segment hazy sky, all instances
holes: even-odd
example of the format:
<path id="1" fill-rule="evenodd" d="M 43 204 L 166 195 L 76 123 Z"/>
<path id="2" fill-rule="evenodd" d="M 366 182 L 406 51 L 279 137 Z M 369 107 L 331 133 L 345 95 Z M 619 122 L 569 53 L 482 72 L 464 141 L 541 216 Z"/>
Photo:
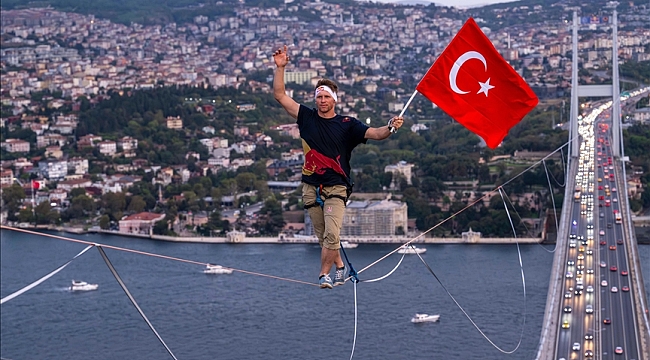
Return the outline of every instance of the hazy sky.
<path id="1" fill-rule="evenodd" d="M 452 6 L 460 8 L 476 7 L 481 6 L 499 3 L 504 3 L 511 2 L 517 0 L 424 0 L 427 2 L 431 2 L 439 4 L 445 6 Z M 403 1 L 401 0 L 375 0 L 375 1 L 387 3 L 393 3 Z"/>

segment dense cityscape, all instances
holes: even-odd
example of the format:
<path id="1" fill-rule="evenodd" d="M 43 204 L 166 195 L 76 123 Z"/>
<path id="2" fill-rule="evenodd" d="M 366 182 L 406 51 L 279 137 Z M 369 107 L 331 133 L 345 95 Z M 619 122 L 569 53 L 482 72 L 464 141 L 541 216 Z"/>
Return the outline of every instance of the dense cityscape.
<path id="1" fill-rule="evenodd" d="M 308 234 L 298 193 L 303 155 L 297 127 L 272 99 L 271 74 L 275 66 L 270 55 L 277 47 L 287 44 L 293 61 L 286 71 L 287 91 L 298 102 L 311 103 L 313 86 L 321 77 L 333 78 L 342 88 L 337 110 L 378 127 L 403 108 L 414 87 L 468 17 L 473 16 L 501 54 L 523 76 L 542 101 L 534 119 L 547 125 L 546 134 L 554 139 L 540 148 L 543 138 L 522 146 L 509 136 L 499 150 L 487 150 L 481 140 L 450 123 L 442 112 L 421 97 L 407 111 L 408 125 L 387 144 L 370 145 L 354 168 L 357 179 L 352 208 L 362 216 L 374 217 L 377 210 L 393 209 L 392 221 L 382 228 L 344 225 L 343 235 L 402 235 L 431 227 L 447 213 L 467 204 L 520 168 L 537 161 L 566 141 L 567 100 L 571 83 L 571 3 L 527 6 L 509 3 L 475 11 L 433 6 L 382 5 L 367 3 L 349 6 L 318 1 L 301 3 L 287 2 L 275 9 L 240 5 L 231 14 L 212 17 L 198 15 L 190 22 L 159 25 L 122 24 L 94 16 L 43 8 L 3 10 L 1 15 L 2 191 L 1 223 L 75 226 L 80 229 L 96 228 L 142 234 L 218 235 L 236 229 L 251 235 Z M 646 66 L 650 60 L 650 10 L 647 4 L 619 9 L 619 58 L 629 72 L 621 74 L 635 86 L 650 81 Z M 611 10 L 603 7 L 597 13 L 581 14 L 580 82 L 587 85 L 611 81 Z M 512 193 L 526 219 L 519 226 L 535 237 L 541 232 L 551 195 L 543 180 L 526 179 Z M 423 143 L 441 122 L 458 134 L 453 135 L 469 155 L 461 163 L 445 158 L 418 161 L 417 150 L 401 145 Z M 490 198 L 485 199 L 484 208 L 437 233 L 455 236 L 471 228 L 495 237 L 512 233 L 509 224 L 495 225 L 490 222 Z M 650 204 L 646 186 L 648 170 L 642 161 L 629 175 L 630 195 L 638 212 Z M 650 118 L 647 98 L 623 114 L 628 125 L 647 124 Z M 444 143 L 423 150 L 447 157 Z M 639 64 L 645 64 L 647 78 L 634 78 Z M 386 154 L 379 163 L 367 159 L 374 151 Z M 557 155 L 555 173 L 561 178 L 562 157 Z M 545 19 L 537 23 L 516 20 L 523 17 Z"/>

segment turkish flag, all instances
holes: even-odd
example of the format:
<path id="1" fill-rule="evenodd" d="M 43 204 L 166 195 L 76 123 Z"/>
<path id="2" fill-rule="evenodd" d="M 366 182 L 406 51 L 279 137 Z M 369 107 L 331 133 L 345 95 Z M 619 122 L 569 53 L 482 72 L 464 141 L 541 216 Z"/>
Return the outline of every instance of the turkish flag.
<path id="1" fill-rule="evenodd" d="M 421 93 L 457 121 L 471 131 L 484 139 L 488 147 L 495 148 L 499 145 L 512 127 L 537 105 L 538 99 L 522 77 L 505 61 L 473 19 L 469 18 L 461 29 L 431 67 L 415 89 Z"/>
<path id="2" fill-rule="evenodd" d="M 40 187 L 40 183 L 36 181 L 33 181 L 32 179 L 32 187 L 34 190 L 38 190 Z"/>

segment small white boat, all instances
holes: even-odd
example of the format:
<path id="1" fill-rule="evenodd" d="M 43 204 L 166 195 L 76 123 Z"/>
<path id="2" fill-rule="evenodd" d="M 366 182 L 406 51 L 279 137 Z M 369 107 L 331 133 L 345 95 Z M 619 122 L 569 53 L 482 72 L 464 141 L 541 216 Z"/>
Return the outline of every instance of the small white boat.
<path id="1" fill-rule="evenodd" d="M 432 315 L 416 313 L 414 317 L 411 320 L 412 324 L 413 323 L 437 322 L 439 319 L 440 315 Z"/>
<path id="2" fill-rule="evenodd" d="M 214 265 L 208 264 L 204 270 L 203 269 L 203 273 L 208 274 L 230 274 L 234 271 L 232 269 L 218 265 Z"/>
<path id="3" fill-rule="evenodd" d="M 419 248 L 413 245 L 408 245 L 410 246 L 403 247 L 398 250 L 399 255 L 400 254 L 420 254 L 425 253 L 427 249 L 425 248 Z"/>
<path id="4" fill-rule="evenodd" d="M 341 247 L 348 249 L 357 248 L 359 244 L 355 243 L 351 243 L 347 241 L 341 241 Z"/>
<path id="5" fill-rule="evenodd" d="M 71 283 L 70 290 L 73 291 L 88 291 L 97 290 L 98 286 L 98 284 L 88 284 L 87 282 L 81 281 L 72 280 L 72 285 Z"/>

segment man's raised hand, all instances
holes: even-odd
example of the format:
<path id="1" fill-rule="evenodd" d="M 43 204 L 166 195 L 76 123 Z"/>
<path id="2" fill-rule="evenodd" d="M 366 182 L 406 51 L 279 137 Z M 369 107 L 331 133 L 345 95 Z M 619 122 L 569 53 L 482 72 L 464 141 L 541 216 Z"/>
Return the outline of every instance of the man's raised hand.
<path id="1" fill-rule="evenodd" d="M 283 48 L 278 49 L 273 55 L 274 60 L 277 67 L 285 67 L 288 63 L 290 59 L 287 52 L 287 46 L 285 45 L 284 44 Z"/>

